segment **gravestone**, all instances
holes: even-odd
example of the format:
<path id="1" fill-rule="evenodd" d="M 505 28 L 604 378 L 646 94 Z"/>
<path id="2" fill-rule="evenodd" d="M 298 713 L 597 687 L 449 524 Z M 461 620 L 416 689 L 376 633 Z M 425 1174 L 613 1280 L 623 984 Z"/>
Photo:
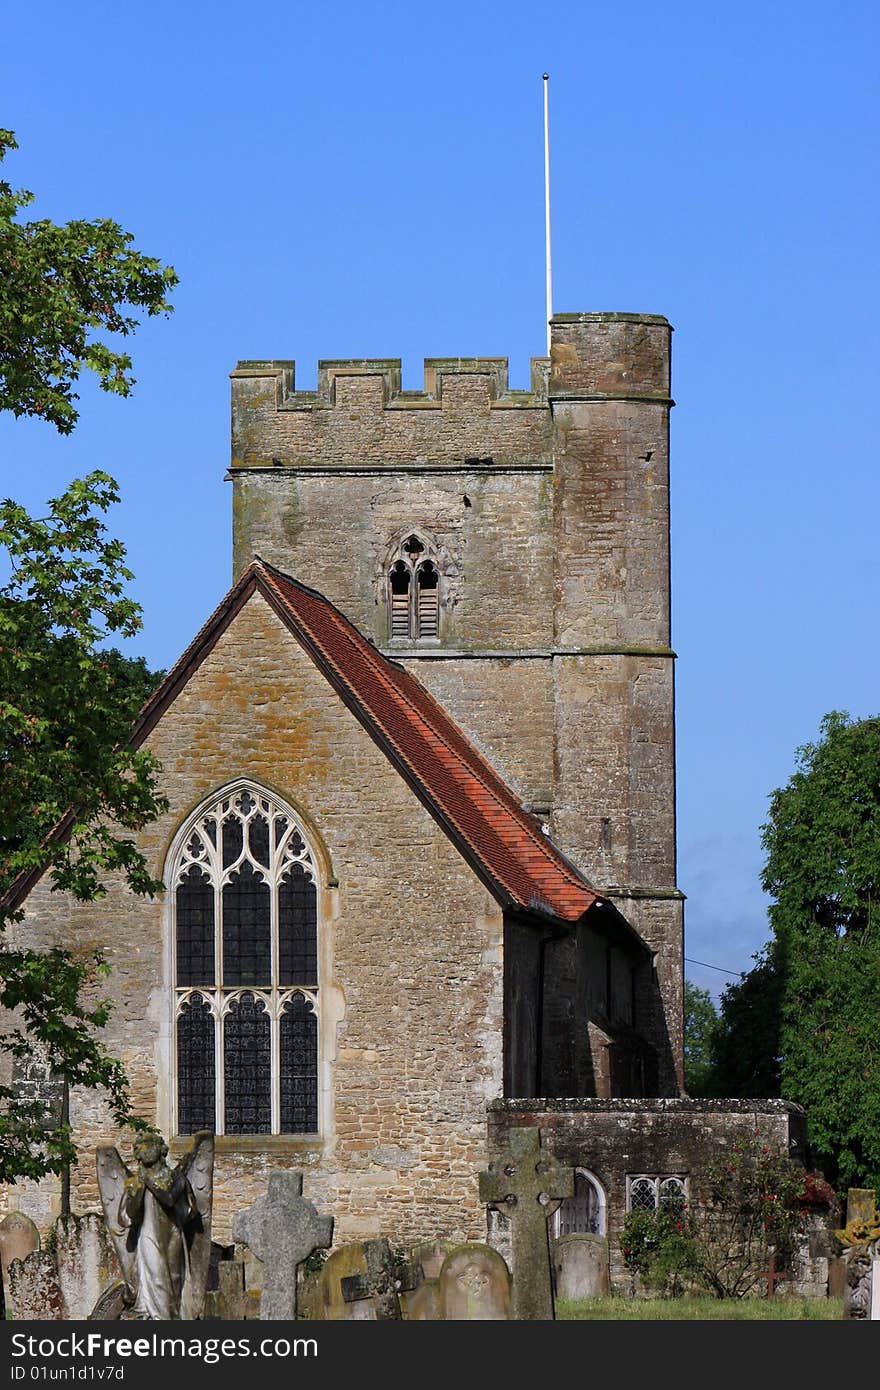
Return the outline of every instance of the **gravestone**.
<path id="1" fill-rule="evenodd" d="M 260 1315 L 260 1297 L 250 1294 L 246 1287 L 246 1271 L 244 1262 L 237 1259 L 227 1259 L 219 1262 L 217 1268 L 218 1287 L 206 1294 L 203 1316 L 203 1320 L 233 1321 L 258 1319 Z"/>
<path id="2" fill-rule="evenodd" d="M 556 1281 L 557 1298 L 575 1301 L 610 1296 L 609 1254 L 607 1238 L 589 1233 L 570 1233 L 560 1237 L 554 1242 L 553 1257 Z"/>
<path id="3" fill-rule="evenodd" d="M 296 1315 L 297 1266 L 317 1249 L 330 1247 L 334 1220 L 330 1217 L 320 1216 L 313 1204 L 302 1196 L 303 1176 L 301 1172 L 274 1172 L 270 1173 L 267 1195 L 257 1200 L 248 1211 L 237 1213 L 233 1221 L 233 1239 L 246 1245 L 263 1262 L 263 1286 L 260 1304 L 260 1318 L 264 1320 L 293 1320 Z"/>
<path id="4" fill-rule="evenodd" d="M 109 1238 L 104 1220 L 98 1213 L 92 1212 L 80 1216 L 74 1215 L 58 1218 L 53 1229 L 58 1281 L 68 1318 L 74 1320 L 86 1320 L 105 1291 L 123 1276 L 116 1253 Z"/>
<path id="5" fill-rule="evenodd" d="M 104 1306 L 103 1298 L 123 1277 L 102 1216 L 95 1212 L 82 1215 L 70 1215 L 57 1218 L 45 1250 L 35 1251 L 11 1269 L 8 1281 L 8 1312 L 16 1319 L 85 1320 L 91 1317 L 96 1305 Z"/>
<path id="6" fill-rule="evenodd" d="M 40 1248 L 40 1238 L 37 1226 L 27 1215 L 19 1212 L 10 1212 L 0 1223 L 0 1264 L 4 1288 L 9 1289 L 8 1273 L 10 1264 L 15 1260 L 24 1259 Z"/>
<path id="7" fill-rule="evenodd" d="M 58 1273 L 54 1251 L 36 1250 L 25 1259 L 14 1261 L 10 1267 L 6 1294 L 7 1316 L 15 1320 L 28 1321 L 45 1321 L 64 1320 L 68 1316 L 58 1278 Z"/>
<path id="8" fill-rule="evenodd" d="M 880 1215 L 877 1211 L 875 1192 L 869 1189 L 850 1189 L 847 1198 L 847 1223 L 844 1229 L 834 1232 L 842 1247 L 846 1264 L 846 1283 L 844 1291 L 843 1315 L 845 1319 L 880 1320 Z"/>
<path id="9" fill-rule="evenodd" d="M 406 1320 L 439 1320 L 442 1316 L 439 1295 L 438 1281 L 446 1256 L 458 1246 L 454 1241 L 438 1240 L 421 1243 L 410 1250 L 410 1264 L 413 1274 L 413 1289 L 402 1291 L 399 1296 L 402 1317 Z"/>
<path id="10" fill-rule="evenodd" d="M 403 1317 L 407 1320 L 443 1320 L 444 1316 L 438 1279 L 423 1280 L 415 1289 L 401 1296 L 401 1308 Z"/>
<path id="11" fill-rule="evenodd" d="M 421 1280 L 434 1281 L 439 1279 L 444 1262 L 449 1254 L 459 1246 L 455 1241 L 436 1240 L 424 1243 L 412 1248 L 410 1255 L 411 1262 L 415 1269 L 421 1271 Z"/>
<path id="12" fill-rule="evenodd" d="M 480 1201 L 505 1209 L 510 1221 L 511 1270 L 513 1279 L 513 1315 L 516 1320 L 552 1320 L 554 1316 L 547 1218 L 556 1210 L 560 1200 L 574 1195 L 574 1169 L 560 1164 L 551 1154 L 540 1148 L 540 1131 L 532 1126 L 511 1129 L 508 1138 L 508 1147 L 479 1177 Z"/>
<path id="13" fill-rule="evenodd" d="M 486 1245 L 470 1244 L 453 1250 L 444 1262 L 438 1282 L 439 1316 L 444 1320 L 508 1320 L 511 1315 L 511 1279 L 506 1263 L 498 1253 Z"/>
<path id="14" fill-rule="evenodd" d="M 400 1274 L 388 1241 L 382 1238 L 341 1247 L 329 1256 L 318 1277 L 317 1317 L 326 1320 L 399 1320 L 401 1316 L 399 1296 Z M 406 1278 L 407 1284 L 416 1282 Z"/>

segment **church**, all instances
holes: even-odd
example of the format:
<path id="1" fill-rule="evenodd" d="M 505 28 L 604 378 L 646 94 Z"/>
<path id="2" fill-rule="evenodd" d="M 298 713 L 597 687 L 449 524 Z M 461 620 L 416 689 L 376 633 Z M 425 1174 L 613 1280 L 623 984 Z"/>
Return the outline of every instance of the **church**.
<path id="1" fill-rule="evenodd" d="M 578 312 L 553 317 L 551 357 L 533 360 L 530 390 L 510 389 L 505 358 L 428 359 L 421 391 L 402 390 L 399 360 L 321 361 L 316 391 L 297 390 L 293 361 L 243 361 L 232 372 L 233 585 L 146 705 L 132 738 L 159 758 L 169 809 L 138 841 L 165 893 L 149 902 L 112 883 L 103 901 L 80 905 L 33 882 L 22 899 L 28 944 L 99 945 L 111 964 L 114 1005 L 105 1043 L 125 1063 L 137 1108 L 180 1148 L 194 1130 L 216 1131 L 215 1235 L 228 1241 L 233 1215 L 264 1192 L 271 1169 L 302 1169 L 305 1194 L 336 1219 L 336 1243 L 381 1234 L 400 1244 L 429 1238 L 486 1239 L 477 1176 L 513 1124 L 539 1124 L 544 1143 L 578 1170 L 578 1192 L 556 1224 L 610 1235 L 627 1209 L 686 1192 L 696 1154 L 724 1140 L 744 1115 L 797 1150 L 801 1112 L 783 1102 L 692 1102 L 682 1095 L 683 896 L 675 879 L 674 653 L 670 647 L 669 500 L 670 325 L 661 316 Z M 70 1179 L 74 1211 L 98 1207 L 93 1150 L 118 1139 L 98 1095 L 74 1093 L 69 1104 L 82 1162 Z M 16 1203 L 46 1221 L 59 1204 L 57 1183 L 16 1193 Z"/>

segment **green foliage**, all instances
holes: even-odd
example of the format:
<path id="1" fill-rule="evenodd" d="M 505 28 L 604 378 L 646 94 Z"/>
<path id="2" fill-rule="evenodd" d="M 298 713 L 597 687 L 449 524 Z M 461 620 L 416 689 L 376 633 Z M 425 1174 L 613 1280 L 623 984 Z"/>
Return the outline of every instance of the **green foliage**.
<path id="1" fill-rule="evenodd" d="M 766 949 L 755 957 L 756 965 L 736 983 L 729 985 L 722 994 L 719 1021 L 712 1040 L 712 1065 L 710 1087 L 704 1094 L 737 1097 L 778 1097 L 781 1093 L 780 1025 L 782 1002 L 782 979 Z"/>
<path id="2" fill-rule="evenodd" d="M 714 1089 L 715 1041 L 718 1025 L 718 1015 L 709 992 L 685 980 L 684 993 L 684 1049 L 685 1089 L 691 1097 L 704 1097 L 718 1094 Z"/>
<path id="3" fill-rule="evenodd" d="M 645 1288 L 664 1297 L 679 1296 L 684 1292 L 693 1270 L 694 1261 L 692 1219 L 684 1209 L 673 1207 L 650 1211 L 642 1209 L 627 1213 L 621 1237 L 621 1247 L 627 1267 L 640 1278 Z"/>
<path id="4" fill-rule="evenodd" d="M 692 1267 L 695 1284 L 719 1298 L 740 1298 L 755 1290 L 769 1266 L 770 1254 L 774 1252 L 777 1270 L 790 1269 L 804 1221 L 805 1174 L 776 1146 L 763 1142 L 757 1130 L 740 1134 L 728 1153 L 708 1168 L 699 1181 L 703 1194 L 691 1211 Z"/>
<path id="5" fill-rule="evenodd" d="M 97 472 L 72 483 L 39 520 L 9 499 L 0 505 L 0 546 L 5 548 L 10 576 L 0 591 L 0 1005 L 13 1016 L 0 1047 L 16 1059 L 37 1061 L 68 1084 L 104 1088 L 117 1123 L 145 1127 L 131 1112 L 127 1083 L 121 1064 L 108 1056 L 94 1033 L 106 1023 L 109 1005 L 99 997 L 99 984 L 109 969 L 97 951 L 23 950 L 8 929 L 22 914 L 14 909 L 17 886 L 48 870 L 54 887 L 85 901 L 104 895 L 104 875 L 120 875 L 139 894 L 159 889 L 128 832 L 138 830 L 166 807 L 158 791 L 156 761 L 126 745 L 131 721 L 156 680 L 141 661 L 131 661 L 106 645 L 111 636 L 129 637 L 141 627 L 140 610 L 127 595 L 123 545 L 107 536 L 100 516 L 119 496 L 114 479 Z M 126 396 L 134 385 L 130 358 L 112 342 L 135 332 L 139 321 L 129 310 L 168 314 L 176 273 L 131 248 L 132 237 L 113 221 L 21 222 L 18 215 L 34 198 L 0 180 L 0 407 L 18 416 L 38 416 L 68 434 L 77 422 L 75 385 L 84 369 L 95 371 L 102 389 Z M 0 1086 L 0 1182 L 61 1171 L 76 1155 L 65 1118 Z M 17 145 L 11 132 L 0 129 L 0 160 Z"/>
<path id="6" fill-rule="evenodd" d="M 100 516 L 118 496 L 114 481 L 95 472 L 50 502 L 48 516 L 35 520 L 11 500 L 0 504 L 0 542 L 8 557 L 11 576 L 0 589 L 0 927 L 8 939 L 8 926 L 22 915 L 12 907 L 14 885 L 24 875 L 49 871 L 53 885 L 84 901 L 104 895 L 103 875 L 122 874 L 135 892 L 152 893 L 160 888 L 130 836 L 166 808 L 157 786 L 158 767 L 151 755 L 127 747 L 128 728 L 153 681 L 143 662 L 131 662 L 103 645 L 111 635 L 132 635 L 140 626 L 139 608 L 124 592 L 130 576 L 120 542 L 107 538 Z M 94 1034 L 106 1022 L 109 1006 L 95 994 L 107 968 L 99 953 L 20 949 L 6 940 L 0 950 L 0 1006 L 14 1012 L 14 1024 L 0 1040 L 0 1047 L 18 1059 L 41 1058 L 50 1070 L 71 1084 L 104 1087 L 118 1123 L 132 1122 L 126 1079 L 119 1063 L 108 1056 Z M 75 1155 L 67 1125 L 34 1103 L 24 1104 L 6 1087 L 0 1088 L 0 1181 L 60 1171 Z"/>
<path id="7" fill-rule="evenodd" d="M 766 967 L 774 974 L 781 1001 L 780 1048 L 783 1095 L 807 1107 L 811 1142 L 820 1166 L 834 1186 L 880 1187 L 880 1049 L 877 1022 L 880 1017 L 880 717 L 852 722 L 845 713 L 831 712 L 822 720 L 820 740 L 797 750 L 798 768 L 784 789 L 774 791 L 762 841 L 768 855 L 761 883 L 774 900 L 769 913 L 773 936 Z"/>
<path id="8" fill-rule="evenodd" d="M 806 1198 L 804 1173 L 777 1147 L 764 1143 L 756 1132 L 739 1134 L 729 1150 L 697 1178 L 701 1194 L 695 1203 L 631 1212 L 626 1218 L 621 1241 L 625 1262 L 647 1289 L 669 1298 L 690 1290 L 708 1292 L 720 1299 L 740 1299 L 755 1291 L 767 1270 L 773 1252 L 778 1272 L 789 1268 L 794 1257 L 803 1225 Z"/>
<path id="9" fill-rule="evenodd" d="M 85 368 L 97 374 L 101 389 L 127 397 L 134 383 L 130 357 L 112 344 L 112 335 L 130 336 L 140 321 L 127 310 L 138 309 L 151 316 L 171 312 L 167 297 L 179 280 L 173 269 L 130 248 L 133 238 L 112 220 L 72 221 L 60 226 L 46 220 L 19 222 L 18 213 L 33 201 L 33 194 L 0 181 L 0 408 L 20 415 L 36 415 L 52 423 L 62 433 L 70 433 L 78 418 L 74 385 Z M 0 130 L 0 159 L 18 146 L 11 131 Z"/>

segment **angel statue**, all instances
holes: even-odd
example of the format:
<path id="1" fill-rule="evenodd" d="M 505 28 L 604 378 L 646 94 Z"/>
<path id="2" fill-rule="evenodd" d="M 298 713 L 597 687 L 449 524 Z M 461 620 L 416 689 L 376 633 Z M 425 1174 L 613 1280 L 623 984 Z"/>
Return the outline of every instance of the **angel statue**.
<path id="1" fill-rule="evenodd" d="M 121 1265 L 125 1282 L 115 1317 L 154 1320 L 193 1320 L 201 1317 L 206 1291 L 211 1244 L 211 1221 L 214 1136 L 209 1130 L 195 1133 L 177 1166 L 167 1163 L 168 1148 L 160 1134 L 152 1131 L 139 1134 L 133 1143 L 134 1173 L 126 1166 L 113 1146 L 97 1149 L 98 1183 L 107 1227 Z M 115 1316 L 106 1309 L 99 1314 L 97 1308 L 92 1316 Z"/>

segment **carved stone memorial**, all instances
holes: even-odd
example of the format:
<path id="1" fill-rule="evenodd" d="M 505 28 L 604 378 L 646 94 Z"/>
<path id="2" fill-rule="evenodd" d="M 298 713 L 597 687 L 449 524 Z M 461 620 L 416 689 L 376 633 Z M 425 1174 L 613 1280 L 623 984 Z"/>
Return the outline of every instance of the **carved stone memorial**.
<path id="1" fill-rule="evenodd" d="M 130 1171 L 112 1146 L 97 1150 L 98 1182 L 106 1223 L 122 1269 L 124 1285 L 119 1302 L 102 1300 L 102 1315 L 145 1320 L 197 1319 L 202 1316 L 210 1263 L 214 1136 L 207 1130 L 194 1135 L 179 1164 L 172 1166 L 167 1162 L 168 1148 L 161 1136 L 152 1131 L 138 1136 L 133 1145 L 135 1169 Z"/>
<path id="2" fill-rule="evenodd" d="M 263 1280 L 260 1308 L 260 1320 L 291 1320 L 297 1316 L 297 1267 L 316 1250 L 329 1247 L 332 1241 L 333 1218 L 319 1215 L 313 1204 L 302 1196 L 303 1172 L 274 1171 L 270 1175 L 267 1195 L 257 1200 L 249 1210 L 235 1214 L 233 1222 L 233 1239 L 248 1247 L 263 1263 Z"/>
<path id="3" fill-rule="evenodd" d="M 493 1161 L 479 1177 L 480 1201 L 505 1209 L 510 1221 L 511 1272 L 513 1279 L 513 1316 L 515 1320 L 553 1320 L 554 1312 L 551 1277 L 548 1220 L 561 1200 L 574 1195 L 574 1170 L 561 1164 L 540 1146 L 540 1134 L 537 1128 L 524 1127 L 511 1130 L 508 1149 Z"/>

